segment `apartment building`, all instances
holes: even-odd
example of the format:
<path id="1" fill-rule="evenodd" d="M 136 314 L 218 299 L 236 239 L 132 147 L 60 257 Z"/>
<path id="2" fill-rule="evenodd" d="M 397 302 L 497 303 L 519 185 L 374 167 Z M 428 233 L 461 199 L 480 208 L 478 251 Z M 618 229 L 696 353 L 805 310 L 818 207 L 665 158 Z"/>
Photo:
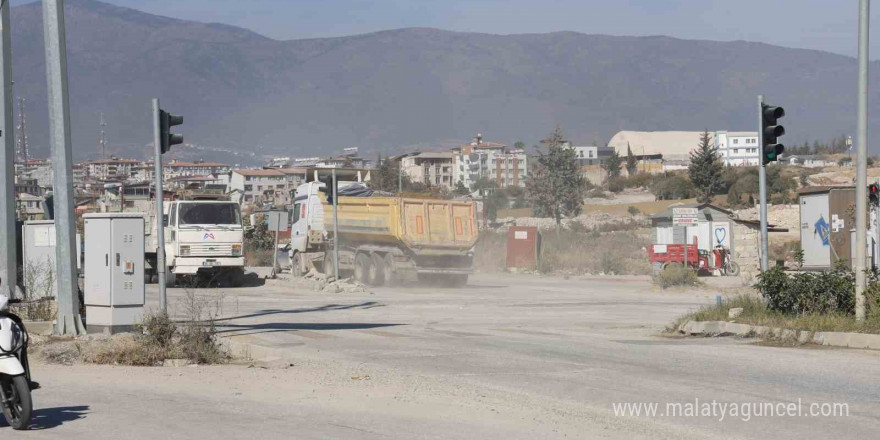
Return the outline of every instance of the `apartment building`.
<path id="1" fill-rule="evenodd" d="M 87 178 L 100 181 L 126 181 L 132 177 L 135 168 L 143 164 L 143 161 L 114 157 L 111 158 L 86 162 L 84 164 L 84 173 Z"/>
<path id="2" fill-rule="evenodd" d="M 716 131 L 713 136 L 715 146 L 718 150 L 719 157 L 723 160 L 724 164 L 730 166 L 758 166 L 761 162 L 761 154 L 758 147 L 758 143 L 757 132 L 738 132 Z"/>
<path id="3" fill-rule="evenodd" d="M 423 152 L 405 156 L 401 160 L 401 168 L 404 175 L 408 176 L 411 181 L 423 183 L 430 186 L 442 186 L 450 189 L 454 187 L 453 178 L 453 158 L 454 154 L 451 152 Z"/>
<path id="4" fill-rule="evenodd" d="M 467 188 L 471 188 L 473 184 L 482 179 L 497 183 L 497 187 L 502 188 L 513 186 L 525 187 L 528 166 L 528 157 L 523 149 L 511 147 L 503 144 L 483 141 L 482 135 L 477 135 L 470 143 L 453 149 L 453 187 L 460 182 Z"/>
<path id="5" fill-rule="evenodd" d="M 278 170 L 270 169 L 237 169 L 232 171 L 229 184 L 229 191 L 239 193 L 241 202 L 245 204 L 259 203 L 266 200 L 288 197 L 288 178 L 286 174 Z"/>

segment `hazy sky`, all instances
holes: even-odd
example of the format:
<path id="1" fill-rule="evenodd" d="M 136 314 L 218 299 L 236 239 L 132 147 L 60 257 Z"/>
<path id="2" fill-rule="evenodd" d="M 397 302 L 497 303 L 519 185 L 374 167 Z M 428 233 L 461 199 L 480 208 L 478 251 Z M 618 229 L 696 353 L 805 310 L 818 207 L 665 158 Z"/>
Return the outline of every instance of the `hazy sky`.
<path id="1" fill-rule="evenodd" d="M 538 33 L 567 30 L 589 33 L 620 35 L 667 35 L 686 39 L 735 40 L 759 41 L 786 46 L 824 50 L 855 56 L 857 48 L 857 28 L 858 0 L 104 0 L 111 3 L 171 17 L 241 26 L 276 39 L 290 39 L 346 35 L 404 27 L 433 27 L 451 30 L 505 34 L 518 33 Z M 880 27 L 872 33 L 872 42 L 880 42 Z M 875 20 L 880 16 L 880 3 L 871 14 Z M 27 3 L 33 0 L 11 0 L 13 5 Z M 872 59 L 880 58 L 880 48 L 872 52 Z"/>

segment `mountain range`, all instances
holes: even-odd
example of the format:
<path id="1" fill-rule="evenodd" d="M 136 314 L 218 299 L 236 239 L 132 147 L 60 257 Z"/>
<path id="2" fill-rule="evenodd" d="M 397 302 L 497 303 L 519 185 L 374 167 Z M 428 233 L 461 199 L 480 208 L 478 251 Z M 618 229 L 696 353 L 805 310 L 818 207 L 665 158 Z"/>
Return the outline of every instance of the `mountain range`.
<path id="1" fill-rule="evenodd" d="M 163 108 L 186 118 L 179 131 L 200 150 L 176 149 L 175 155 L 236 161 L 259 160 L 265 154 L 304 156 L 332 154 L 356 145 L 366 154 L 387 153 L 409 149 L 440 149 L 464 142 L 479 132 L 489 141 L 535 143 L 559 124 L 568 138 L 578 144 L 604 143 L 619 130 L 755 130 L 757 93 L 765 93 L 769 102 L 787 108 L 785 141 L 798 143 L 855 133 L 856 59 L 842 55 L 742 41 L 725 42 L 684 40 L 667 37 L 623 37 L 562 32 L 543 34 L 496 35 L 413 28 L 342 37 L 278 41 L 241 28 L 167 18 L 92 0 L 68 0 L 65 7 L 73 145 L 75 158 L 93 158 L 98 154 L 99 120 L 104 113 L 110 153 L 138 157 L 147 157 L 152 139 L 151 98 L 160 97 Z M 41 4 L 37 2 L 12 8 L 14 94 L 27 100 L 28 134 L 33 156 L 48 154 L 45 63 Z M 876 126 L 880 110 L 876 86 L 872 95 L 871 123 Z M 877 84 L 877 62 L 872 63 L 872 84 Z"/>

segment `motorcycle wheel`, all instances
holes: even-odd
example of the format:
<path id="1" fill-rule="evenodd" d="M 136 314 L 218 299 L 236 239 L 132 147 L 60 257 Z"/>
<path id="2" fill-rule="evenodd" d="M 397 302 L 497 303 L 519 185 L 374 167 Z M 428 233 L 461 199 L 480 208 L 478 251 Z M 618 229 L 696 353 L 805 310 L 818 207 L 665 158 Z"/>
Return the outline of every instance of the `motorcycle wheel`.
<path id="1" fill-rule="evenodd" d="M 726 275 L 731 276 L 738 276 L 740 272 L 740 268 L 738 264 L 738 263 L 731 261 L 726 264 L 725 269 Z"/>
<path id="2" fill-rule="evenodd" d="M 8 377 L 3 375 L 0 379 L 0 396 L 3 415 L 9 425 L 15 430 L 25 430 L 30 426 L 32 411 L 32 402 L 30 390 L 26 378 L 23 376 Z"/>

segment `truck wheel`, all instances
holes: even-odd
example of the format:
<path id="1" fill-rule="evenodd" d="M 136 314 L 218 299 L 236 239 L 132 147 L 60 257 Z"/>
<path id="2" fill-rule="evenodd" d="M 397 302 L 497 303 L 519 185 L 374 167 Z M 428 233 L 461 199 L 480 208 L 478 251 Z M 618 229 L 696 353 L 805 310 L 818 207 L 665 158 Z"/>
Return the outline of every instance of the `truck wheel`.
<path id="1" fill-rule="evenodd" d="M 369 276 L 369 285 L 374 286 L 381 286 L 384 284 L 386 276 L 385 271 L 385 267 L 384 260 L 382 256 L 378 254 L 372 254 L 371 257 Z"/>
<path id="2" fill-rule="evenodd" d="M 384 256 L 383 260 L 384 276 L 385 286 L 395 286 L 397 283 L 397 278 L 396 274 L 394 270 L 394 263 L 392 254 L 390 252 Z"/>
<path id="3" fill-rule="evenodd" d="M 291 264 L 290 268 L 292 277 L 298 278 L 303 276 L 302 265 L 301 266 L 302 261 L 302 257 L 299 252 L 295 252 L 291 259 Z"/>
<path id="4" fill-rule="evenodd" d="M 359 253 L 356 258 L 355 265 L 354 274 L 355 280 L 363 284 L 370 284 L 370 275 L 372 263 L 371 262 L 370 257 L 363 253 Z"/>

